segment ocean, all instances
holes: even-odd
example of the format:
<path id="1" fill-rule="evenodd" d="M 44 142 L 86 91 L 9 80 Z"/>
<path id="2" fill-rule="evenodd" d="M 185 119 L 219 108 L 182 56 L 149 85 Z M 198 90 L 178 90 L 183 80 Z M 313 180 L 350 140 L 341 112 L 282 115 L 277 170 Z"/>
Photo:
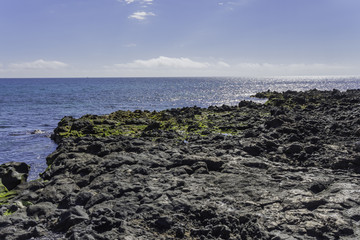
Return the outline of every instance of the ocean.
<path id="1" fill-rule="evenodd" d="M 56 149 L 56 144 L 50 140 L 50 135 L 62 117 L 67 116 L 79 117 L 85 114 L 106 114 L 119 110 L 160 110 L 190 106 L 207 107 L 211 105 L 235 105 L 242 100 L 262 101 L 250 97 L 257 92 L 271 90 L 280 92 L 290 90 L 302 91 L 311 89 L 326 90 L 338 89 L 343 91 L 349 89 L 360 89 L 360 77 L 307 77 L 241 78 L 211 77 L 209 78 L 96 78 L 6 79 L 0 79 L 0 164 L 11 161 L 25 162 L 31 166 L 29 180 L 37 179 L 40 173 L 46 169 L 46 156 Z"/>

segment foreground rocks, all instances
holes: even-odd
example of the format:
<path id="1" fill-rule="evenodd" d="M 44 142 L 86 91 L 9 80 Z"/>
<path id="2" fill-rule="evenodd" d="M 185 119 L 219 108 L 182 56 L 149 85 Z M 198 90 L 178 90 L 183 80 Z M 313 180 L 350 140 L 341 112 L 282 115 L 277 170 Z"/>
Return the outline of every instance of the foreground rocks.
<path id="1" fill-rule="evenodd" d="M 11 162 L 0 165 L 0 205 L 3 204 L 7 204 L 11 198 L 18 194 L 16 190 L 13 190 L 19 185 L 26 182 L 29 172 L 30 168 L 31 167 L 24 163 Z"/>
<path id="2" fill-rule="evenodd" d="M 0 208 L 3 214 L 0 218 L 0 239 L 220 239 L 360 239 L 360 91 L 354 90 L 345 92 L 333 91 L 324 92 L 313 90 L 304 93 L 288 92 L 284 93 L 264 92 L 255 96 L 270 98 L 266 104 L 240 102 L 238 106 L 211 107 L 207 109 L 193 108 L 174 109 L 160 112 L 127 112 L 119 111 L 106 116 L 87 115 L 80 119 L 65 117 L 59 124 L 53 137 L 59 144 L 58 149 L 47 158 L 48 167 L 39 180 L 21 184 L 15 188 L 19 194 Z"/>

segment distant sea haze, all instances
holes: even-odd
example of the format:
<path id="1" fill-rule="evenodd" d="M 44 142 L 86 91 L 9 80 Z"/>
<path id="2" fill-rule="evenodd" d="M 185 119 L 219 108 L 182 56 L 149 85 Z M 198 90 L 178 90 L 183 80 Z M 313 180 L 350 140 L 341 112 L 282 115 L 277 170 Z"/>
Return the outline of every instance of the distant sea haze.
<path id="1" fill-rule="evenodd" d="M 289 90 L 302 91 L 311 89 L 328 90 L 336 89 L 343 90 L 360 88 L 360 77 L 318 77 L 266 78 L 217 78 L 83 78 L 33 79 L 0 79 L 0 164 L 11 161 L 27 162 L 32 168 L 29 179 L 38 179 L 38 174 L 46 168 L 45 158 L 57 147 L 49 137 L 55 127 L 63 116 L 79 117 L 85 114 L 107 114 L 117 110 L 160 110 L 190 106 L 207 107 L 211 105 L 235 105 L 242 100 L 257 100 L 250 97 L 257 92 L 271 90 L 279 92 Z"/>

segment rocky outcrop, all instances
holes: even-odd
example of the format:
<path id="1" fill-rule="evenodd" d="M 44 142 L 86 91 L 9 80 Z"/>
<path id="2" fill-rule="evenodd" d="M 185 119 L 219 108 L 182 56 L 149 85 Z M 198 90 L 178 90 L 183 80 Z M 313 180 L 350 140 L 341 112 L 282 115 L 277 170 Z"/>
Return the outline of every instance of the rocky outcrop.
<path id="1" fill-rule="evenodd" d="M 8 190 L 12 190 L 20 184 L 26 182 L 29 173 L 30 167 L 25 163 L 24 163 L 11 162 L 0 165 L 0 176 L 1 182 Z"/>
<path id="2" fill-rule="evenodd" d="M 238 106 L 172 109 L 160 112 L 137 111 L 133 112 L 120 111 L 104 116 L 87 115 L 79 119 L 65 117 L 60 123 L 53 136 L 60 146 L 46 159 L 50 167 L 41 175 L 42 179 L 17 186 L 20 193 L 7 205 L 2 206 L 3 215 L 0 219 L 0 239 L 134 239 L 360 239 L 360 120 L 360 91 L 354 90 L 345 92 L 312 90 L 307 92 L 261 93 L 255 96 L 269 98 L 267 103 L 240 102 Z"/>
<path id="3" fill-rule="evenodd" d="M 21 184 L 26 183 L 30 168 L 27 164 L 23 163 L 11 162 L 9 162 L 4 164 L 0 165 L 0 205 L 3 204 L 7 204 L 11 198 L 12 199 L 17 193 L 16 188 Z"/>

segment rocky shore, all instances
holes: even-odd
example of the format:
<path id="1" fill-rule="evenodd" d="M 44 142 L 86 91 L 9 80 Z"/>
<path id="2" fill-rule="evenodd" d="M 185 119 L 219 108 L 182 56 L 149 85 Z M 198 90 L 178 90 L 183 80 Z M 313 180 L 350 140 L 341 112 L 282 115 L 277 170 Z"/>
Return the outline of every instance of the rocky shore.
<path id="1" fill-rule="evenodd" d="M 268 99 L 265 104 L 243 101 L 236 106 L 214 106 L 207 108 L 192 107 L 155 112 L 143 111 L 119 111 L 103 116 L 87 115 L 80 118 L 64 117 L 59 123 L 52 137 L 58 144 L 58 149 L 47 157 L 48 168 L 38 180 L 26 182 L 28 167 L 18 163 L 10 163 L 0 166 L 0 239 L 126 239 L 274 239 L 360 239 L 360 90 L 349 90 L 345 92 L 312 90 L 304 92 L 259 92 L 255 97 Z"/>

